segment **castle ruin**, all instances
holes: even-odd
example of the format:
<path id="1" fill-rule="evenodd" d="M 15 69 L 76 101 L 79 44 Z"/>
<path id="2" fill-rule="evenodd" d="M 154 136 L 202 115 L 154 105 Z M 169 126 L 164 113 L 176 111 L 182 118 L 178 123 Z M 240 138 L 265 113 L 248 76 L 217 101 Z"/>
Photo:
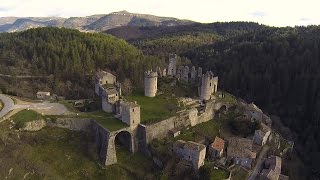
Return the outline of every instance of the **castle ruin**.
<path id="1" fill-rule="evenodd" d="M 200 99 L 203 100 L 207 100 L 211 99 L 212 94 L 216 92 L 217 92 L 218 82 L 218 77 L 214 75 L 211 71 L 207 71 L 201 78 L 201 84 L 199 88 L 200 95 Z"/>
<path id="2" fill-rule="evenodd" d="M 175 53 L 174 55 L 170 55 L 169 58 L 169 62 L 168 66 L 167 75 L 172 76 L 174 76 L 172 77 L 176 76 L 176 69 L 177 59 L 178 57 Z"/>
<path id="3" fill-rule="evenodd" d="M 150 97 L 155 97 L 157 92 L 157 84 L 158 72 L 148 71 L 146 71 L 144 75 L 144 90 L 145 96 Z"/>
<path id="4" fill-rule="evenodd" d="M 176 79 L 190 83 L 198 84 L 198 89 L 200 100 L 206 100 L 205 104 L 199 103 L 198 106 L 178 113 L 177 115 L 153 124 L 147 125 L 141 124 L 140 117 L 140 106 L 135 102 L 130 102 L 126 101 L 121 98 L 121 84 L 116 81 L 116 77 L 110 73 L 103 71 L 99 71 L 96 76 L 95 93 L 101 97 L 103 111 L 111 113 L 117 118 L 129 126 L 116 131 L 111 131 L 105 128 L 98 123 L 93 123 L 93 130 L 95 133 L 95 143 L 98 149 L 98 154 L 100 158 L 105 165 L 109 165 L 117 163 L 115 145 L 115 141 L 119 142 L 133 153 L 139 150 L 144 153 L 148 153 L 148 143 L 154 139 L 166 137 L 171 130 L 185 128 L 189 126 L 193 126 L 211 120 L 214 116 L 217 110 L 226 105 L 212 101 L 212 94 L 217 91 L 218 77 L 213 75 L 211 70 L 202 75 L 202 68 L 193 66 L 192 67 L 186 66 L 176 66 L 177 60 L 177 55 L 171 55 L 169 59 L 168 69 L 161 70 L 159 67 L 154 71 L 146 71 L 144 74 L 144 90 L 145 96 L 151 97 L 155 97 L 157 93 L 157 87 L 158 77 L 172 76 Z"/>

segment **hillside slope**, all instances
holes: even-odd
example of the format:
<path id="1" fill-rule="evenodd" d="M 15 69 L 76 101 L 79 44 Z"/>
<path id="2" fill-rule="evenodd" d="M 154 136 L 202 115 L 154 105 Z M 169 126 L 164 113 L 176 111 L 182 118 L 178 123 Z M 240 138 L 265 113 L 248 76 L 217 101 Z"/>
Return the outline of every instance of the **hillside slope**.
<path id="1" fill-rule="evenodd" d="M 97 69 L 108 69 L 118 75 L 119 80 L 122 81 L 126 78 L 137 84 L 141 83 L 141 79 L 143 75 L 144 70 L 150 68 L 153 63 L 162 63 L 158 60 L 153 58 L 146 57 L 138 50 L 124 41 L 108 35 L 86 33 L 82 33 L 76 30 L 53 28 L 39 28 L 17 33 L 8 33 L 0 34 L 0 73 L 14 75 L 53 75 L 50 81 L 45 87 L 67 96 L 67 90 L 77 90 L 77 94 L 87 94 L 86 88 L 92 89 L 93 85 L 88 83 Z M 16 90 L 19 90 L 20 83 L 17 83 Z"/>
<path id="2" fill-rule="evenodd" d="M 197 23 L 186 25 L 171 27 L 158 26 L 142 27 L 125 26 L 108 30 L 104 32 L 126 40 L 143 51 L 146 54 L 165 56 L 174 53 L 178 54 L 182 54 L 187 51 L 201 46 L 211 44 L 216 42 L 243 34 L 255 31 L 256 30 L 265 28 L 266 26 L 255 23 L 249 22 L 230 22 L 228 23 L 219 23 L 203 24 Z"/>
<path id="3" fill-rule="evenodd" d="M 297 140 L 296 148 L 306 163 L 308 164 L 313 177 L 319 177 L 320 169 L 316 164 L 320 159 L 320 144 L 318 140 L 320 137 L 319 129 L 320 115 L 319 111 L 320 107 L 320 73 L 319 69 L 320 65 L 320 50 L 319 46 L 320 42 L 320 26 L 312 26 L 310 27 L 282 28 L 269 28 L 240 36 L 208 46 L 200 47 L 185 54 L 196 65 L 202 66 L 206 70 L 211 70 L 219 75 L 220 88 L 228 91 L 238 96 L 254 102 L 270 113 L 275 114 L 281 117 L 283 123 L 291 129 L 297 135 L 289 137 Z"/>

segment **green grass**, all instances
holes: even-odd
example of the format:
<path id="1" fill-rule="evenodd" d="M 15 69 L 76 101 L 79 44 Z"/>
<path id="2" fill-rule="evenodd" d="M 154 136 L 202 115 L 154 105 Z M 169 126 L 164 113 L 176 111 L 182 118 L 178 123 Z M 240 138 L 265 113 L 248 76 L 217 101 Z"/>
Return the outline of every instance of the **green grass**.
<path id="1" fill-rule="evenodd" d="M 32 110 L 28 110 L 24 109 L 26 110 L 22 110 L 12 116 L 11 119 L 16 123 L 16 127 L 18 128 L 22 128 L 24 124 L 24 123 L 32 121 L 37 120 L 43 119 L 43 116 L 40 114 Z"/>
<path id="2" fill-rule="evenodd" d="M 142 154 L 141 153 L 137 153 L 133 154 L 128 151 L 122 147 L 117 146 L 116 149 L 118 164 L 118 166 L 135 175 L 137 179 L 149 179 L 154 179 L 156 174 L 160 172 L 161 171 L 157 170 L 153 164 L 153 161 Z"/>
<path id="3" fill-rule="evenodd" d="M 210 180 L 223 180 L 228 178 L 229 176 L 229 172 L 223 169 L 215 169 L 211 171 L 212 177 L 211 175 Z"/>
<path id="4" fill-rule="evenodd" d="M 116 131 L 123 128 L 128 127 L 128 125 L 124 123 L 119 119 L 115 118 L 112 114 L 104 112 L 105 111 L 100 110 L 99 111 L 87 112 L 75 114 L 67 115 L 49 115 L 45 117 L 52 118 L 89 118 L 94 120 L 105 128 L 111 131 Z"/>
<path id="5" fill-rule="evenodd" d="M 115 118 L 112 114 L 107 113 L 103 111 L 97 111 L 93 112 L 85 113 L 85 117 L 86 116 L 90 118 L 94 119 L 101 125 L 105 128 L 111 131 L 115 131 L 123 128 L 128 127 L 128 125 L 124 123 L 119 119 Z"/>
<path id="6" fill-rule="evenodd" d="M 178 104 L 177 100 L 175 98 L 163 96 L 149 97 L 144 96 L 142 93 L 137 93 L 130 96 L 126 96 L 125 98 L 129 101 L 137 101 L 137 102 L 141 107 L 141 123 L 149 124 L 150 123 L 159 122 L 157 121 L 163 120 L 174 115 L 178 109 L 177 103 Z"/>
<path id="7" fill-rule="evenodd" d="M 248 171 L 240 167 L 236 167 L 232 172 L 231 180 L 242 180 L 247 179 L 249 175 Z"/>
<path id="8" fill-rule="evenodd" d="M 214 94 L 216 98 L 216 102 L 227 103 L 233 104 L 237 104 L 237 99 L 232 95 L 226 92 L 219 91 L 215 93 Z M 220 97 L 223 93 L 224 95 L 224 97 Z"/>
<path id="9" fill-rule="evenodd" d="M 68 110 L 68 111 L 77 113 L 80 112 L 77 108 L 74 107 L 74 104 L 75 100 L 62 100 L 64 101 L 60 101 L 57 103 L 63 104 Z"/>
<path id="10" fill-rule="evenodd" d="M 205 138 L 209 140 L 213 140 L 215 136 L 219 136 L 220 123 L 219 119 L 215 119 L 199 124 L 193 127 L 190 127 L 189 130 L 183 130 L 180 135 L 175 138 L 175 140 L 182 139 L 180 140 L 191 141 L 196 141 Z"/>
<path id="11" fill-rule="evenodd" d="M 87 134 L 80 132 L 76 132 L 60 128 L 46 128 L 36 132 L 18 132 L 9 129 L 9 121 L 0 124 L 0 179 L 5 179 L 6 176 L 9 179 L 24 179 L 24 175 L 28 179 L 112 179 L 143 179 L 145 176 L 154 179 L 154 174 L 157 174 L 157 170 L 153 168 L 152 161 L 139 154 L 132 154 L 127 151 L 117 149 L 118 164 L 106 167 L 101 166 L 96 158 L 95 151 L 88 150 L 93 146 L 90 142 L 90 138 Z M 8 174 L 10 169 L 13 169 L 9 177 Z"/>

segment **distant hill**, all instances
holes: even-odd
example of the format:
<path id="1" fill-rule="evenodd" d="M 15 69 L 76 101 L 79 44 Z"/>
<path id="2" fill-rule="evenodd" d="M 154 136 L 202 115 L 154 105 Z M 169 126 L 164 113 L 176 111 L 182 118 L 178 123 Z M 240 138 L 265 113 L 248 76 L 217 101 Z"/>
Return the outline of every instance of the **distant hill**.
<path id="1" fill-rule="evenodd" d="M 266 27 L 265 25 L 261 25 L 257 23 L 251 22 L 218 22 L 214 23 L 210 23 L 206 24 L 198 23 L 187 24 L 178 26 L 137 26 L 123 26 L 111 29 L 104 31 L 104 33 L 110 34 L 119 38 L 127 40 L 141 39 L 152 38 L 157 38 L 165 36 L 169 36 L 185 34 L 196 33 L 214 33 L 226 37 L 233 36 L 249 32 Z"/>
<path id="2" fill-rule="evenodd" d="M 26 30 L 31 28 L 40 27 L 62 27 L 76 29 L 83 31 L 103 31 L 114 28 L 122 26 L 173 26 L 191 24 L 195 22 L 187 20 L 180 20 L 175 18 L 167 17 L 160 17 L 152 15 L 132 13 L 125 11 L 121 11 L 108 14 L 104 14 L 88 16 L 84 17 L 72 17 L 68 18 L 54 17 L 0 17 L 0 32 L 13 32 Z"/>
<path id="3" fill-rule="evenodd" d="M 146 27 L 130 26 L 123 26 L 105 31 L 103 32 L 126 40 L 143 51 L 145 54 L 161 56 L 165 57 L 173 53 L 177 54 L 181 54 L 189 50 L 206 45 L 210 44 L 233 37 L 243 34 L 249 33 L 259 29 L 263 29 L 267 27 L 266 26 L 251 22 L 226 22 L 224 23 L 218 22 L 209 24 L 193 23 L 193 24 L 170 27 L 164 26 L 150 26 Z"/>

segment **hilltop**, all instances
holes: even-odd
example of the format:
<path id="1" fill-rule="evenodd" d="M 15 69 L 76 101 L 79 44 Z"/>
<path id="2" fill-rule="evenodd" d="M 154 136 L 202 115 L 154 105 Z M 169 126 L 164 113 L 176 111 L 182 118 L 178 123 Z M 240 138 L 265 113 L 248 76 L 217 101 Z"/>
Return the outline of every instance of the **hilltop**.
<path id="1" fill-rule="evenodd" d="M 130 26 L 171 26 L 184 25 L 193 23 L 192 21 L 186 20 L 182 20 L 174 18 L 168 17 L 161 17 L 152 15 L 144 14 L 132 13 L 125 11 L 121 11 L 108 14 L 102 14 L 94 15 L 83 17 L 72 17 L 68 18 L 56 17 L 0 17 L 0 32 L 13 32 L 26 30 L 31 28 L 40 27 L 62 27 L 81 30 L 82 31 L 102 31 L 114 28 L 116 27 L 129 25 Z"/>

